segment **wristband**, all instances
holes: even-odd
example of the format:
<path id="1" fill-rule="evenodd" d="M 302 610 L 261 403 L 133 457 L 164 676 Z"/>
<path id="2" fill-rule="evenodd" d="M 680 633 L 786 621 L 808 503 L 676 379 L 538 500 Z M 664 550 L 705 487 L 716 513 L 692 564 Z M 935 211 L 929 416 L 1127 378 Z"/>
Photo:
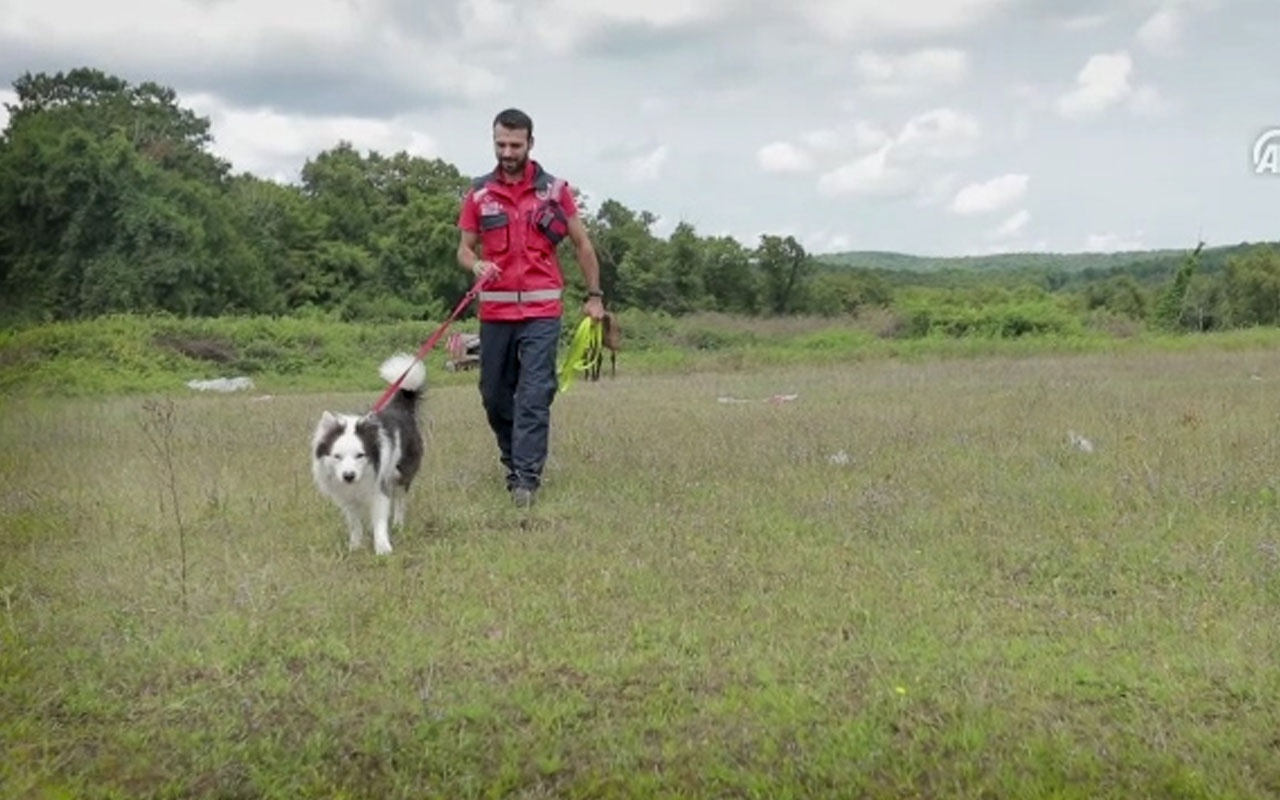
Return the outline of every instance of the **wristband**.
<path id="1" fill-rule="evenodd" d="M 596 297 L 603 298 L 604 294 L 601 290 L 587 290 L 587 297 Z"/>

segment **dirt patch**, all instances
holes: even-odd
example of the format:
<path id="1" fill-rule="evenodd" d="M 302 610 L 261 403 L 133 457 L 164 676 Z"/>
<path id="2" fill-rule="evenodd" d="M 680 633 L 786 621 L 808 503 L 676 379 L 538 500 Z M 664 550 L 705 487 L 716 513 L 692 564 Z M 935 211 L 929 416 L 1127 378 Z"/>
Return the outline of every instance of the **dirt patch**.
<path id="1" fill-rule="evenodd" d="M 163 334 L 155 336 L 155 345 L 169 349 L 193 359 L 222 364 L 229 364 L 238 360 L 239 356 L 235 346 L 228 341 L 207 337 L 190 337 L 173 334 Z"/>

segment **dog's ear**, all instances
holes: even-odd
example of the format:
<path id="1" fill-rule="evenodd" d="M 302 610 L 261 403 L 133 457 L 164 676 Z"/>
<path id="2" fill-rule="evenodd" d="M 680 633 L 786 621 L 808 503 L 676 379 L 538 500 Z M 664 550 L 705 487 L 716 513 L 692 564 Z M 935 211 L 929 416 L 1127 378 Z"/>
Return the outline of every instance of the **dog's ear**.
<path id="1" fill-rule="evenodd" d="M 343 418 L 339 415 L 326 410 L 322 414 L 316 426 L 315 433 L 315 439 L 318 440 L 334 437 L 344 429 L 346 424 Z"/>
<path id="2" fill-rule="evenodd" d="M 340 435 L 344 425 L 340 417 L 326 410 L 322 414 L 315 431 L 313 438 L 313 450 L 315 457 L 320 458 L 328 455 L 335 439 Z"/>

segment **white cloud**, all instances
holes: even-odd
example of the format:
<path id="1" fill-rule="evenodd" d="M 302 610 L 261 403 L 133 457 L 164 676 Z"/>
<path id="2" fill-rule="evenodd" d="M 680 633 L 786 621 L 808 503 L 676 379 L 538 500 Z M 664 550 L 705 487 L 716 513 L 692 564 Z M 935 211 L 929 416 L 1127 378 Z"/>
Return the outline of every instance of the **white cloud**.
<path id="1" fill-rule="evenodd" d="M 841 140 L 839 132 L 833 129 L 820 129 L 807 132 L 799 137 L 801 142 L 810 149 L 817 150 L 834 150 L 840 146 Z"/>
<path id="2" fill-rule="evenodd" d="M 117 5 L 76 0 L 9 0 L 0 6 L 0 42 L 41 42 L 43 52 L 61 60 L 108 65 L 113 72 L 163 75 L 176 69 L 205 75 L 250 74 L 275 70 L 308 69 L 319 83 L 331 75 L 360 78 L 383 87 L 460 99 L 484 98 L 504 87 L 506 81 L 483 63 L 477 63 L 469 49 L 473 43 L 464 36 L 454 41 L 441 36 L 429 42 L 408 32 L 382 3 L 353 3 L 346 0 L 308 0 L 189 2 L 178 0 L 134 0 L 125 11 Z M 482 31 L 489 35 L 502 6 L 495 0 L 469 5 Z"/>
<path id="3" fill-rule="evenodd" d="M 1155 85 L 1133 83 L 1133 59 L 1126 51 L 1096 54 L 1090 57 L 1078 73 L 1073 89 L 1058 96 L 1052 105 L 1058 114 L 1068 119 L 1081 120 L 1101 113 L 1110 108 L 1122 106 L 1134 115 L 1150 117 L 1168 115 L 1176 110 L 1177 104 Z M 1043 93 L 1034 87 L 1023 85 L 1014 89 L 1014 95 L 1030 109 L 1040 108 L 1046 105 Z"/>
<path id="4" fill-rule="evenodd" d="M 981 182 L 977 182 L 966 185 L 955 194 L 949 210 L 957 214 L 966 215 L 983 214 L 999 210 L 1019 201 L 1025 196 L 1029 180 L 1029 175 L 1017 173 L 1009 173 Z"/>
<path id="5" fill-rule="evenodd" d="M 918 115 L 908 120 L 893 138 L 876 136 L 877 129 L 869 126 L 863 128 L 863 144 L 879 138 L 883 140 L 873 151 L 847 161 L 822 175 L 818 181 L 818 190 L 827 196 L 856 195 L 895 197 L 920 193 L 937 182 L 938 174 L 935 162 L 964 157 L 973 154 L 982 129 L 974 118 L 951 109 L 939 108 Z"/>
<path id="6" fill-rule="evenodd" d="M 1163 56 L 1173 56 L 1181 51 L 1184 37 L 1193 14 L 1197 12 L 1207 12 L 1217 10 L 1221 4 L 1220 0 L 1163 0 L 1158 8 L 1147 17 L 1136 32 L 1134 38 L 1139 47 L 1152 55 Z"/>
<path id="7" fill-rule="evenodd" d="M 1098 113 L 1125 99 L 1133 90 L 1130 81 L 1133 67 L 1131 58 L 1127 52 L 1102 53 L 1091 56 L 1077 74 L 1074 88 L 1059 98 L 1056 110 L 1063 116 L 1071 119 L 1078 119 Z"/>
<path id="8" fill-rule="evenodd" d="M 1024 208 L 1014 213 L 1003 221 L 988 234 L 989 238 L 1003 240 L 1011 239 L 1022 231 L 1030 221 L 1030 212 Z"/>
<path id="9" fill-rule="evenodd" d="M 892 145 L 886 144 L 873 152 L 843 164 L 819 176 L 817 187 L 820 192 L 829 196 L 856 194 L 872 196 L 895 196 L 910 192 L 914 183 L 908 173 L 890 162 L 889 155 Z"/>
<path id="10" fill-rule="evenodd" d="M 996 11 L 1012 4 L 1012 0 L 897 0 L 893 2 L 878 0 L 803 0 L 798 4 L 811 24 L 823 35 L 837 39 L 890 37 L 908 34 L 938 34 L 958 31 L 980 25 Z"/>
<path id="11" fill-rule="evenodd" d="M 636 23 L 661 28 L 675 28 L 719 17 L 733 10 L 736 4 L 731 0 L 700 0 L 696 3 L 685 0 L 646 0 L 642 3 L 592 0 L 549 0 L 549 2 L 527 4 L 538 8 L 538 13 L 557 17 L 560 23 L 566 23 L 570 17 L 591 19 L 607 23 Z"/>
<path id="12" fill-rule="evenodd" d="M 1128 107 L 1132 113 L 1142 116 L 1162 116 L 1173 112 L 1176 108 L 1176 104 L 1156 87 L 1149 85 L 1143 85 L 1135 88 L 1130 97 Z"/>
<path id="13" fill-rule="evenodd" d="M 1178 49 L 1183 27 L 1183 20 L 1179 10 L 1172 6 L 1164 6 L 1148 17 L 1135 34 L 1135 40 L 1147 52 L 1158 55 L 1173 55 Z"/>
<path id="14" fill-rule="evenodd" d="M 424 46 L 423 42 L 396 32 L 386 32 L 367 55 L 371 62 L 363 65 L 360 58 L 355 59 L 357 69 L 363 69 L 368 75 L 405 90 L 435 95 L 440 94 L 462 99 L 479 99 L 493 96 L 505 87 L 505 80 L 485 65 L 476 63 L 465 53 L 446 46 Z"/>
<path id="15" fill-rule="evenodd" d="M 1108 19 L 1107 15 L 1103 14 L 1089 14 L 1085 15 L 1080 15 L 1064 18 L 1058 21 L 1059 26 L 1070 31 L 1077 31 L 1090 30 L 1104 25 Z"/>
<path id="16" fill-rule="evenodd" d="M 858 120 L 851 125 L 810 131 L 800 135 L 800 140 L 808 150 L 814 152 L 835 153 L 850 150 L 863 152 L 879 148 L 890 141 L 891 137 L 881 128 L 865 120 Z"/>
<path id="17" fill-rule="evenodd" d="M 374 150 L 386 155 L 401 151 L 428 159 L 440 154 L 433 138 L 421 132 L 411 121 L 399 118 L 379 119 L 348 116 L 309 116 L 281 113 L 268 108 L 236 108 L 211 95 L 197 94 L 180 98 L 180 102 L 198 114 L 209 118 L 215 140 L 210 150 L 231 162 L 235 172 L 246 171 L 281 182 L 297 181 L 301 167 L 306 159 L 345 140 L 361 151 Z"/>
<path id="18" fill-rule="evenodd" d="M 737 4 L 734 0 L 700 0 L 694 3 L 683 0 L 646 0 L 642 2 L 601 2 L 597 0 L 548 0 L 544 2 L 523 2 L 517 5 L 525 13 L 517 18 L 513 10 L 506 24 L 506 31 L 527 28 L 548 49 L 556 53 L 565 53 L 572 50 L 600 29 L 621 24 L 642 26 L 662 30 L 677 30 L 719 19 L 733 12 Z"/>
<path id="19" fill-rule="evenodd" d="M 967 52 L 957 49 L 933 48 L 919 50 L 896 56 L 888 56 L 872 51 L 861 53 L 854 61 L 854 74 L 874 93 L 899 95 L 932 87 L 960 84 L 968 75 L 970 66 Z"/>
<path id="20" fill-rule="evenodd" d="M 859 150 L 876 149 L 891 141 L 889 134 L 881 128 L 868 122 L 860 120 L 854 124 L 851 133 L 851 139 L 854 146 Z"/>
<path id="21" fill-rule="evenodd" d="M 4 104 L 16 105 L 18 101 L 16 93 L 10 89 L 4 88 L 0 88 L 0 130 L 7 128 L 9 119 L 9 113 Z"/>
<path id="22" fill-rule="evenodd" d="M 814 254 L 832 253 L 848 251 L 853 249 L 853 241 L 851 237 L 845 234 L 819 230 L 803 236 L 797 236 L 797 239 L 807 252 Z"/>
<path id="23" fill-rule="evenodd" d="M 650 151 L 637 156 L 629 160 L 626 165 L 625 170 L 628 179 L 634 182 L 645 182 L 657 180 L 669 154 L 669 148 L 665 145 L 658 145 Z"/>
<path id="24" fill-rule="evenodd" d="M 940 159 L 964 157 L 973 154 L 981 134 L 981 128 L 975 117 L 947 108 L 939 108 L 918 115 L 910 119 L 892 142 L 895 156 L 908 160 L 924 158 L 936 158 Z"/>
<path id="25" fill-rule="evenodd" d="M 800 144 L 784 141 L 769 142 L 757 151 L 757 165 L 762 171 L 774 173 L 800 173 L 812 171 L 818 162 L 819 156 L 837 156 L 881 150 L 891 143 L 891 137 L 881 128 L 864 120 L 860 120 L 849 126 L 807 131 L 798 137 Z M 863 175 L 875 172 L 876 153 L 869 153 L 858 167 L 845 171 Z"/>
<path id="26" fill-rule="evenodd" d="M 785 173 L 808 172 L 813 166 L 813 158 L 805 151 L 792 143 L 779 141 L 766 144 L 757 151 L 757 163 L 764 172 Z"/>
<path id="27" fill-rule="evenodd" d="M 1087 236 L 1083 250 L 1093 252 L 1115 252 L 1147 249 L 1143 242 L 1142 233 L 1140 230 L 1132 235 L 1123 235 L 1111 233 L 1091 234 Z"/>
<path id="28" fill-rule="evenodd" d="M 864 120 L 859 120 L 850 126 L 807 131 L 798 137 L 800 144 L 784 141 L 775 141 L 762 146 L 757 152 L 757 165 L 762 171 L 774 173 L 804 173 L 814 169 L 820 156 L 839 156 L 843 154 L 882 150 L 892 139 L 884 130 Z M 859 170 L 871 169 L 871 163 L 874 159 L 874 152 L 869 159 Z"/>
<path id="29" fill-rule="evenodd" d="M 371 30 L 376 10 L 339 0 L 323 0 L 264 3 L 253 0 L 226 0 L 216 3 L 174 2 L 170 0 L 133 0 L 125 14 L 116 5 L 72 0 L 8 0 L 0 17 L 0 32 L 24 39 L 36 39 L 68 46 L 110 47 L 116 53 L 139 50 L 155 55 L 180 56 L 185 53 L 198 56 L 211 51 L 243 55 L 254 52 L 275 39 L 290 38 L 341 47 Z"/>
<path id="30" fill-rule="evenodd" d="M 469 45 L 473 46 L 485 44 L 500 45 L 509 40 L 511 22 L 516 16 L 515 4 L 507 0 L 460 0 L 457 4 L 458 16 L 457 29 L 462 32 Z"/>
<path id="31" fill-rule="evenodd" d="M 954 172 L 948 172 L 924 180 L 916 195 L 916 204 L 922 207 L 928 207 L 940 205 L 953 195 L 959 176 Z"/>

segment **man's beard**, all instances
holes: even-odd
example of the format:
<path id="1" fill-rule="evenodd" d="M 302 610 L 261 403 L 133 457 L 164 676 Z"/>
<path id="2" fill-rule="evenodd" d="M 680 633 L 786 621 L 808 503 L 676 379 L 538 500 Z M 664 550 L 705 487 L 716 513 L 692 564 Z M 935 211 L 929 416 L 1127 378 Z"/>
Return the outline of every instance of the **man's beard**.
<path id="1" fill-rule="evenodd" d="M 504 172 L 509 175 L 518 175 L 523 171 L 527 163 L 527 157 L 515 159 L 500 159 L 500 165 Z"/>

